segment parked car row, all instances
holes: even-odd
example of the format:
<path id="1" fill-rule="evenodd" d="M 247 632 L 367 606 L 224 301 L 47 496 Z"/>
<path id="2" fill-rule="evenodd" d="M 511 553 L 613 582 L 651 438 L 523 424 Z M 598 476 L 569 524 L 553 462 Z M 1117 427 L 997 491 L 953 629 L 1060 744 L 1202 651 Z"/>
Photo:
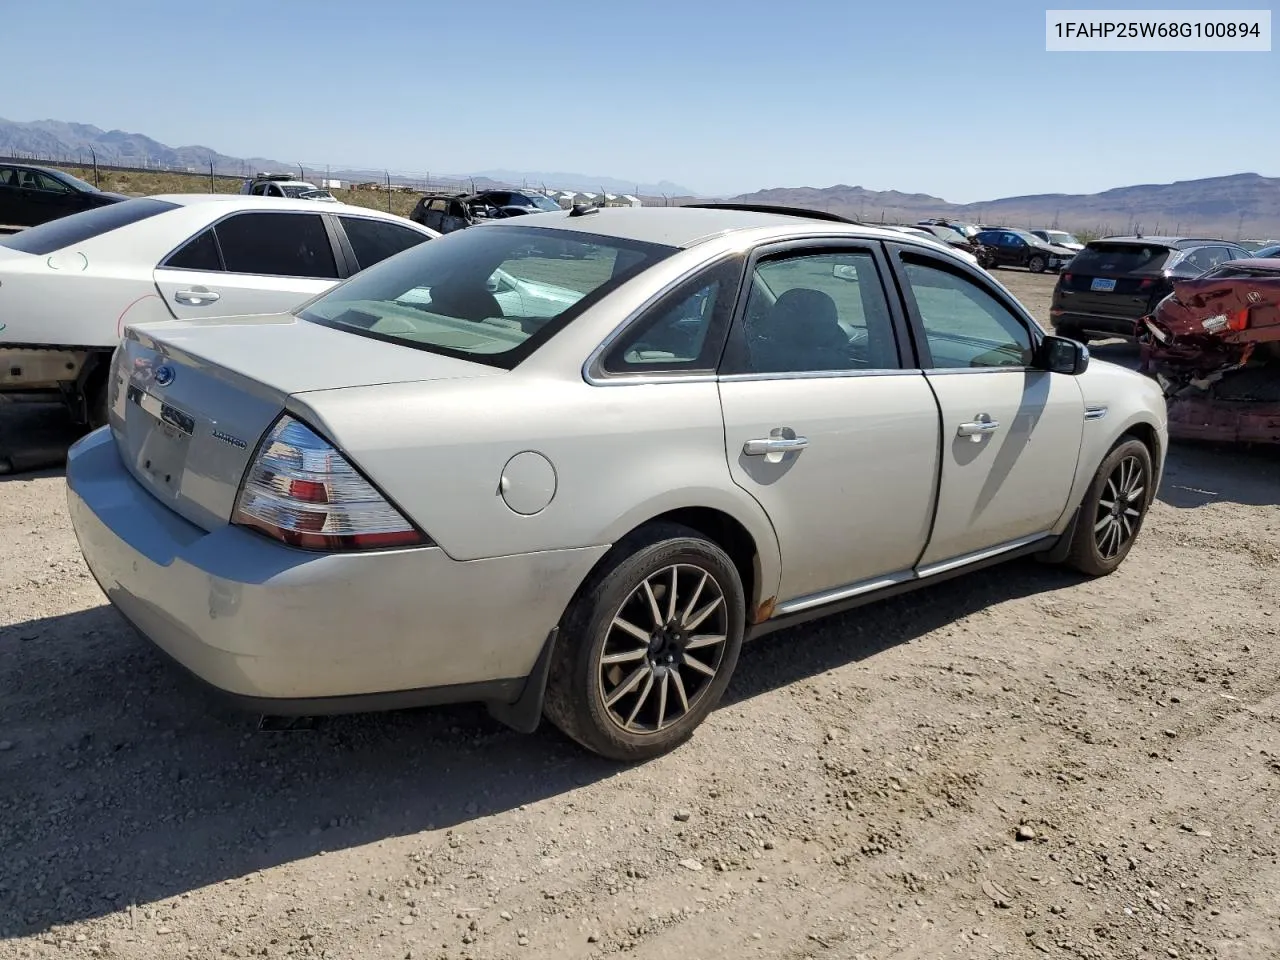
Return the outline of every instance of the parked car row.
<path id="1" fill-rule="evenodd" d="M 1187 237 L 1114 236 L 1090 242 L 1072 260 L 1055 285 L 1049 320 L 1060 334 L 1085 342 L 1100 337 L 1133 337 L 1139 320 L 1152 312 L 1158 303 L 1172 292 L 1175 280 L 1194 278 L 1226 262 L 1251 259 L 1256 255 L 1234 243 L 1222 240 Z"/>

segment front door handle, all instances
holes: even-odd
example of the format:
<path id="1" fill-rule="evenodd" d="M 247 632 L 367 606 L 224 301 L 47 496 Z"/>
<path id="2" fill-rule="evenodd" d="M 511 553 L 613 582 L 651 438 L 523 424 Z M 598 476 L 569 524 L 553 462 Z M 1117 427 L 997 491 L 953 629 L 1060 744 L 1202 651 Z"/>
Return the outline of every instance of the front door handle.
<path id="1" fill-rule="evenodd" d="M 175 291 L 174 298 L 176 302 L 188 305 L 197 306 L 215 302 L 221 298 L 219 293 L 203 287 L 194 287 L 190 289 Z"/>
<path id="2" fill-rule="evenodd" d="M 1000 423 L 992 418 L 986 413 L 976 415 L 973 421 L 961 423 L 958 428 L 957 433 L 958 437 L 966 437 L 975 443 L 980 443 L 988 435 L 992 434 L 1000 428 Z"/>
<path id="3" fill-rule="evenodd" d="M 797 436 L 794 430 L 790 428 L 774 428 L 768 438 L 754 439 L 746 441 L 743 446 L 743 455 L 748 456 L 780 456 L 785 454 L 802 450 L 808 446 L 809 441 L 807 437 Z"/>

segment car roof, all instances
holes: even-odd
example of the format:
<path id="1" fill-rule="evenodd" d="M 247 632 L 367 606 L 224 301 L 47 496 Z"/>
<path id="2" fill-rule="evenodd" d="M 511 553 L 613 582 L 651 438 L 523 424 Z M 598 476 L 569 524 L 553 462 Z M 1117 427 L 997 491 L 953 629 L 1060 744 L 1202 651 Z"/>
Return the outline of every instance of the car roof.
<path id="1" fill-rule="evenodd" d="M 30 163 L 20 162 L 3 161 L 2 165 L 6 167 L 39 172 L 56 176 L 59 175 L 74 176 L 65 171 L 50 167 Z"/>
<path id="2" fill-rule="evenodd" d="M 256 196 L 240 194 L 160 194 L 151 198 L 180 206 L 191 207 L 216 204 L 238 207 L 249 210 L 278 210 L 314 213 L 319 212 L 340 212 L 358 214 L 404 222 L 406 218 L 374 208 L 338 202 L 319 205 L 315 201 L 302 198 L 291 198 Z"/>
<path id="3" fill-rule="evenodd" d="M 575 215 L 573 211 L 537 213 L 505 221 L 494 221 L 486 227 L 495 229 L 532 227 L 574 231 L 681 248 L 688 248 L 711 238 L 735 232 L 764 228 L 775 228 L 800 235 L 816 233 L 853 235 L 888 240 L 899 240 L 906 236 L 916 236 L 893 228 L 833 221 L 816 211 L 811 215 L 770 212 L 719 207 L 676 206 L 672 207 L 617 207 L 595 208 L 593 213 Z"/>
<path id="4" fill-rule="evenodd" d="M 1179 248 L 1185 245 L 1208 244 L 1220 244 L 1236 246 L 1235 242 L 1218 238 L 1175 236 L 1157 235 L 1151 236 L 1127 235 L 1106 236 L 1094 242 L 1126 242 Z"/>

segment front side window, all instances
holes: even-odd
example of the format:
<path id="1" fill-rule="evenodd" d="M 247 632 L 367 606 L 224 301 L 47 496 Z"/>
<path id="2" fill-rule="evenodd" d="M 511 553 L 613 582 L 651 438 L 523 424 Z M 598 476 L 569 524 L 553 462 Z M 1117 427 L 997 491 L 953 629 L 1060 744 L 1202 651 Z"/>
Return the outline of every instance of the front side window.
<path id="1" fill-rule="evenodd" d="M 818 373 L 893 368 L 898 365 L 896 339 L 884 289 L 873 253 L 863 250 L 845 250 L 786 255 L 760 261 L 748 281 L 747 299 L 741 323 L 733 333 L 723 369 L 724 373 Z"/>
<path id="2" fill-rule="evenodd" d="M 357 334 L 510 368 L 595 301 L 674 252 L 674 248 L 590 234 L 501 226 L 456 231 L 368 269 L 308 305 L 300 314 L 303 319 Z M 554 240 L 559 256 L 541 256 L 547 240 Z"/>
<path id="3" fill-rule="evenodd" d="M 1031 334 L 1024 322 L 990 292 L 968 277 L 927 259 L 904 255 L 903 261 L 910 294 L 923 327 L 933 369 L 1023 367 L 1031 364 L 1033 347 Z"/>
<path id="4" fill-rule="evenodd" d="M 218 223 L 215 229 L 227 271 L 232 273 L 324 279 L 336 279 L 338 275 L 332 246 L 320 214 L 250 212 L 234 215 Z"/>

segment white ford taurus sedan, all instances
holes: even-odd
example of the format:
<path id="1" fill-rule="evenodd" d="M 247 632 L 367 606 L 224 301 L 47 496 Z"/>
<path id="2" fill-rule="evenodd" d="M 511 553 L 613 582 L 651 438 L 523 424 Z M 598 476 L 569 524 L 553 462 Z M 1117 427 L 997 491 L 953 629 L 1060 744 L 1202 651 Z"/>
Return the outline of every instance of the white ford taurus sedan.
<path id="1" fill-rule="evenodd" d="M 474 700 L 517 729 L 531 730 L 543 714 L 587 748 L 622 760 L 652 757 L 685 739 L 721 698 L 745 639 L 1002 560 L 1030 554 L 1096 576 L 1115 570 L 1134 543 L 1160 477 L 1166 444 L 1165 402 L 1153 381 L 1090 357 L 1080 343 L 1046 335 L 1003 286 L 936 243 L 829 217 L 715 205 L 700 208 L 610 209 L 538 214 L 454 233 L 394 256 L 287 314 L 129 326 L 110 373 L 109 425 L 79 441 L 68 457 L 69 509 L 86 561 L 109 598 L 143 634 L 202 679 L 267 714 L 331 712 Z"/>
<path id="2" fill-rule="evenodd" d="M 107 367 L 125 324 L 230 315 L 264 314 L 290 310 L 364 268 L 440 234 L 409 220 L 380 211 L 333 202 L 214 194 L 141 197 L 62 218 L 0 239 L 0 396 L 17 394 L 63 400 L 77 422 L 98 426 L 106 422 Z"/>

